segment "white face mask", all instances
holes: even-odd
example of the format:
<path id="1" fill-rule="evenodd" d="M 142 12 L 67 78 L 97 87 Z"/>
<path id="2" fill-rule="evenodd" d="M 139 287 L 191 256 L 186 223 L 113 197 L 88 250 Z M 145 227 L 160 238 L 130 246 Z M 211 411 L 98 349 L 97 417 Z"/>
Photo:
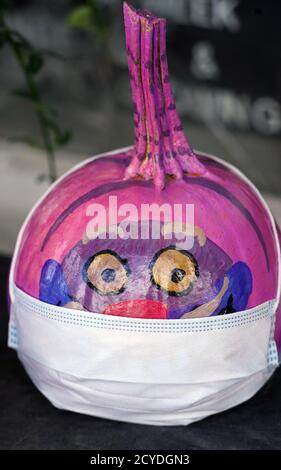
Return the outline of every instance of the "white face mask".
<path id="1" fill-rule="evenodd" d="M 56 407 L 97 416 L 124 421 L 158 425 L 172 425 L 187 424 L 236 405 L 250 398 L 268 379 L 278 365 L 277 349 L 273 338 L 276 301 L 270 301 L 247 311 L 219 316 L 186 320 L 148 320 L 104 315 L 58 307 L 44 303 L 24 293 L 14 286 L 9 333 L 9 346 L 17 349 L 19 357 L 28 373 L 38 388 Z"/>

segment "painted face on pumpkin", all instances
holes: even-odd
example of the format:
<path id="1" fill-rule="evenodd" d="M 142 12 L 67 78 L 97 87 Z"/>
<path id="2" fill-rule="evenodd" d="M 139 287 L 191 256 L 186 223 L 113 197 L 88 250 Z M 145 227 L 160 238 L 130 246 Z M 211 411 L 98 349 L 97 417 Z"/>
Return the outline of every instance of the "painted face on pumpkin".
<path id="1" fill-rule="evenodd" d="M 219 247 L 204 235 L 199 227 L 194 238 L 179 242 L 178 234 L 171 234 L 167 240 L 162 229 L 158 239 L 129 238 L 81 240 L 68 253 L 61 264 L 51 259 L 46 261 L 41 272 L 40 287 L 40 300 L 53 304 L 105 314 L 145 318 L 190 318 L 231 313 L 245 309 L 252 287 L 252 275 L 246 264 L 242 262 L 233 263 L 230 257 Z M 136 222 L 138 234 L 141 235 L 141 224 Z"/>

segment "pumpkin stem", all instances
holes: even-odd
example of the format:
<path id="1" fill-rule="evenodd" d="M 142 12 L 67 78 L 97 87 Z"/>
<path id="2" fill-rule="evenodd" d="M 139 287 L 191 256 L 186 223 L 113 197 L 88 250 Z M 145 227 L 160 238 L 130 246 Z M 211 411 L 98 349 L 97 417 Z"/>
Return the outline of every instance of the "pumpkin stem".
<path id="1" fill-rule="evenodd" d="M 166 20 L 157 17 L 147 10 L 137 10 L 125 3 L 123 7 L 129 72 L 131 84 L 134 115 L 134 131 L 135 135 L 134 146 L 131 152 L 132 160 L 125 172 L 125 179 L 139 175 L 148 180 L 152 179 L 157 187 L 164 188 L 167 174 L 180 180 L 185 172 L 194 175 L 201 175 L 206 173 L 206 169 L 197 159 L 184 133 L 183 127 L 177 112 L 169 79 L 166 49 Z"/>

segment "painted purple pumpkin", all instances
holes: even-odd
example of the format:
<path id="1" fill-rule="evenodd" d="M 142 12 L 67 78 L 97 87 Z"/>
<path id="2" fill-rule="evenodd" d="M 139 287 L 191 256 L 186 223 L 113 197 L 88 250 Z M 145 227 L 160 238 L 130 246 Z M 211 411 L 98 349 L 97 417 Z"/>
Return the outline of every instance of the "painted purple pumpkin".
<path id="1" fill-rule="evenodd" d="M 272 218 L 254 187 L 237 171 L 215 158 L 192 150 L 185 136 L 175 107 L 169 82 L 165 44 L 165 22 L 149 13 L 137 11 L 125 5 L 124 9 L 129 70 L 133 95 L 135 131 L 135 142 L 133 147 L 91 159 L 73 170 L 52 187 L 33 212 L 24 230 L 16 263 L 15 284 L 27 294 L 51 304 L 86 310 L 103 314 L 145 318 L 161 318 L 174 319 L 221 315 L 249 309 L 277 296 L 278 285 L 278 252 Z M 109 196 L 117 196 L 119 204 L 129 203 L 141 211 L 141 204 L 171 205 L 194 204 L 194 244 L 187 249 L 180 247 L 176 238 L 166 239 L 162 231 L 158 239 L 113 239 L 101 238 L 89 239 L 86 232 L 89 221 L 89 207 L 93 202 L 109 209 Z M 131 218 L 138 234 L 143 222 L 136 216 Z M 115 224 L 120 224 L 124 218 L 118 214 Z M 280 325 L 277 321 L 276 335 L 280 337 Z M 145 222 L 150 226 L 156 221 L 150 218 Z M 174 216 L 173 223 L 179 222 Z"/>

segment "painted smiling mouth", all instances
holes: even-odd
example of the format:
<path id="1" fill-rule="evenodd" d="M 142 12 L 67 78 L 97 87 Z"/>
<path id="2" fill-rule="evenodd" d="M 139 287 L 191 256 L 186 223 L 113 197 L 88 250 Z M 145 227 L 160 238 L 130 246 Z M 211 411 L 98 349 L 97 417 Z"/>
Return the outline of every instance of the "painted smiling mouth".
<path id="1" fill-rule="evenodd" d="M 121 301 L 117 303 L 107 305 L 101 314 L 117 316 L 121 316 L 134 318 L 159 319 L 166 319 L 168 316 L 168 309 L 166 305 L 162 302 L 154 300 L 144 299 L 137 299 L 135 300 L 127 300 Z M 91 311 L 85 308 L 79 301 L 73 300 L 69 302 L 63 307 L 78 310 Z"/>
<path id="2" fill-rule="evenodd" d="M 117 303 L 108 305 L 104 310 L 103 314 L 109 315 L 124 316 L 134 318 L 166 319 L 168 316 L 168 308 L 163 302 L 155 300 L 143 299 L 138 299 L 134 300 L 127 300 L 121 301 Z"/>

